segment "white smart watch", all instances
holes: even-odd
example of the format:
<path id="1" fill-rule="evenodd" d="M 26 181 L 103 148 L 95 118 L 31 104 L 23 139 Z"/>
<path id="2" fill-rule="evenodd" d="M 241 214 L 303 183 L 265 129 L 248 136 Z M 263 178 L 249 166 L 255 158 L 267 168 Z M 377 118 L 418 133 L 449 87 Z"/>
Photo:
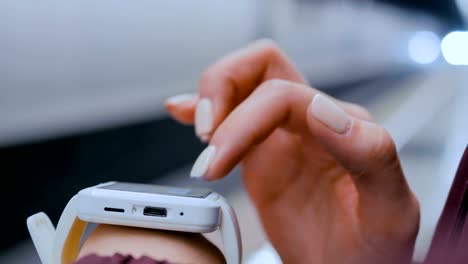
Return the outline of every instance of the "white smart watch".
<path id="1" fill-rule="evenodd" d="M 139 227 L 167 230 L 202 233 L 211 232 L 219 229 L 223 243 L 223 251 L 228 264 L 240 264 L 242 257 L 242 250 L 240 232 L 235 212 L 222 196 L 208 189 L 196 188 L 183 188 L 144 184 L 117 182 L 109 182 L 84 189 L 71 198 L 64 210 L 55 230 L 47 215 L 41 212 L 31 216 L 27 220 L 27 226 L 42 263 L 47 264 L 70 264 L 75 260 L 78 254 L 82 236 L 88 222 Z"/>

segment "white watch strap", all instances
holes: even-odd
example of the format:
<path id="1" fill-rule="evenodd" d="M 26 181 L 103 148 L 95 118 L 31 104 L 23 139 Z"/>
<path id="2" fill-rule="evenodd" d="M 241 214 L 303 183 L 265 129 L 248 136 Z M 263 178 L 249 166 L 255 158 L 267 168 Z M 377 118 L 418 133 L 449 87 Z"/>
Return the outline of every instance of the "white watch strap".
<path id="1" fill-rule="evenodd" d="M 239 225 L 237 219 L 235 212 L 232 208 L 228 203 L 225 198 L 219 195 L 219 200 L 221 207 L 222 212 L 221 217 L 220 231 L 223 242 L 223 247 L 225 256 L 227 260 L 227 264 L 240 264 L 242 260 L 242 245 Z"/>
<path id="2" fill-rule="evenodd" d="M 75 196 L 70 199 L 61 216 L 57 226 L 53 250 L 51 264 L 69 264 L 73 262 L 77 258 L 79 251 L 81 239 L 87 225 L 87 223 L 79 219 L 77 215 L 77 197 Z"/>
<path id="3" fill-rule="evenodd" d="M 49 217 L 43 212 L 39 212 L 27 218 L 27 226 L 34 245 L 42 263 L 46 264 L 50 263 L 52 255 L 55 236 L 55 229 Z"/>

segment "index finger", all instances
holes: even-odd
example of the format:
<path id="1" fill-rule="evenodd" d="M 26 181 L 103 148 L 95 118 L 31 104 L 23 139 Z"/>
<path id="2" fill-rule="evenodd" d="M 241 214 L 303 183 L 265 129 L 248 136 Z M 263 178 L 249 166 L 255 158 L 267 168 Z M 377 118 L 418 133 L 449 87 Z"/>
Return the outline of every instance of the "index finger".
<path id="1" fill-rule="evenodd" d="M 303 77 L 276 44 L 269 40 L 260 40 L 239 51 L 233 53 L 223 58 L 208 68 L 202 75 L 200 81 L 200 101 L 197 107 L 195 115 L 195 126 L 197 135 L 202 138 L 210 137 L 213 132 L 235 107 L 246 98 L 262 83 L 267 80 L 274 79 L 281 79 L 299 83 L 306 83 Z"/>

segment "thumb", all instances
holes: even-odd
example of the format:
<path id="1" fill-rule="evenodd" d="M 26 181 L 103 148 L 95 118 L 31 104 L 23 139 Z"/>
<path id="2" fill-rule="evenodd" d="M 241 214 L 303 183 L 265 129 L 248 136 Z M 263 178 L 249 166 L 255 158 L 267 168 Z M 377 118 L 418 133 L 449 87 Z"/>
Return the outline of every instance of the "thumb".
<path id="1" fill-rule="evenodd" d="M 377 124 L 359 119 L 348 114 L 325 95 L 319 94 L 314 97 L 307 110 L 307 122 L 310 131 L 313 135 L 339 164 L 350 173 L 359 194 L 361 208 L 368 208 L 372 213 L 384 213 L 380 210 L 390 211 L 392 205 L 400 208 L 408 204 L 408 199 L 412 200 L 412 195 L 401 168 L 395 145 L 392 139 L 386 130 Z"/>

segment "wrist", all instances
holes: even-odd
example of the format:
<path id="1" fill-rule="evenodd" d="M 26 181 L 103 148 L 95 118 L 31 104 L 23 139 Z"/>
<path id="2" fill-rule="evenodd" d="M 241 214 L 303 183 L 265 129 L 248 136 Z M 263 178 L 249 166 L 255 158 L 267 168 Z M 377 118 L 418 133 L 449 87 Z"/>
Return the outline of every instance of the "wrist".
<path id="1" fill-rule="evenodd" d="M 84 243 L 80 251 L 79 258 L 91 254 L 96 254 L 102 256 L 110 256 L 117 253 L 125 255 L 131 255 L 137 258 L 142 256 L 146 256 L 156 260 L 165 260 L 176 263 L 225 263 L 224 257 L 217 247 L 207 240 L 200 234 L 168 231 L 109 225 L 98 225 Z"/>

